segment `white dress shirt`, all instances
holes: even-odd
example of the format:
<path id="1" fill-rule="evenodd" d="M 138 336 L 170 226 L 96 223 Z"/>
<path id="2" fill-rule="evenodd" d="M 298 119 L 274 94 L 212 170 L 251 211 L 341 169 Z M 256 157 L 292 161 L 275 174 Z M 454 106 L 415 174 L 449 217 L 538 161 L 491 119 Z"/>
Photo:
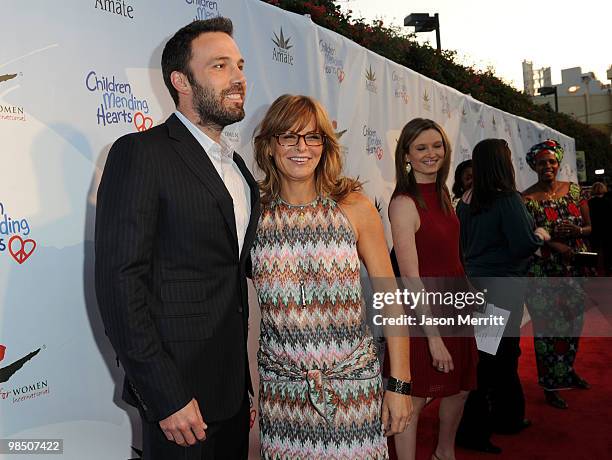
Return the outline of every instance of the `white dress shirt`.
<path id="1" fill-rule="evenodd" d="M 200 144 L 211 161 L 232 198 L 234 211 L 235 223 L 238 241 L 238 253 L 240 256 L 251 212 L 250 200 L 251 200 L 249 186 L 233 159 L 233 148 L 221 137 L 220 143 L 216 143 L 181 113 L 178 111 L 174 112 Z"/>

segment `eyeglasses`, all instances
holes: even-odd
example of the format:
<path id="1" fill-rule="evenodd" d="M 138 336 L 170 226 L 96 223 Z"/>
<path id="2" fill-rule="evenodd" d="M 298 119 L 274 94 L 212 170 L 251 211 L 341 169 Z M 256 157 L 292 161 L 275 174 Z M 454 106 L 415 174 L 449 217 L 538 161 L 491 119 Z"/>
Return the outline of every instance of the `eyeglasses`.
<path id="1" fill-rule="evenodd" d="M 306 145 L 309 146 L 320 146 L 324 144 L 326 138 L 324 134 L 320 133 L 313 132 L 302 135 L 294 133 L 287 133 L 277 134 L 273 136 L 277 139 L 278 144 L 285 147 L 294 146 L 298 145 L 300 138 L 303 138 Z"/>

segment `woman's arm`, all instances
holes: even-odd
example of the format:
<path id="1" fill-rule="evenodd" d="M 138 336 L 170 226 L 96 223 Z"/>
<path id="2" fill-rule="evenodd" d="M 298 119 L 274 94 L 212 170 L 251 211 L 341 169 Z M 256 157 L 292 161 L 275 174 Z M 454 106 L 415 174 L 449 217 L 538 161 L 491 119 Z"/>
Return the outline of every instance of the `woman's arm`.
<path id="1" fill-rule="evenodd" d="M 587 200 L 582 200 L 580 207 L 581 214 L 583 221 L 583 226 L 579 230 L 579 235 L 586 236 L 590 235 L 592 231 L 590 212 Z"/>
<path id="2" fill-rule="evenodd" d="M 393 243 L 402 279 L 406 287 L 415 292 L 422 291 L 424 287 L 419 277 L 418 256 L 416 246 L 415 235 L 420 226 L 420 219 L 415 202 L 408 196 L 398 196 L 393 199 L 389 206 L 389 217 L 391 225 Z M 427 337 L 429 349 L 432 356 L 432 366 L 441 371 L 447 373 L 455 369 L 452 358 L 445 345 L 436 326 L 427 325 L 422 327 Z M 415 306 L 415 311 L 421 316 L 433 317 L 429 304 L 421 302 Z"/>
<path id="3" fill-rule="evenodd" d="M 419 277 L 418 257 L 416 248 L 415 235 L 420 226 L 420 218 L 414 201 L 410 198 L 406 196 L 398 196 L 393 199 L 389 206 L 389 217 L 391 228 L 393 243 L 400 271 L 402 277 L 415 278 Z"/>
<path id="4" fill-rule="evenodd" d="M 366 196 L 355 191 L 342 204 L 342 208 L 350 221 L 356 233 L 358 253 L 365 265 L 372 283 L 375 292 L 394 292 L 397 287 L 384 235 L 384 231 L 381 219 L 375 207 Z M 404 431 L 410 419 L 412 412 L 412 402 L 411 397 L 386 390 L 383 404 L 382 421 L 385 427 L 385 435 L 392 435 Z M 391 376 L 405 382 L 411 382 L 409 338 L 407 328 L 386 336 L 388 348 Z M 402 305 L 392 305 L 386 309 L 388 313 L 395 316 L 403 313 Z"/>
<path id="5" fill-rule="evenodd" d="M 509 248 L 515 259 L 519 260 L 524 259 L 532 255 L 543 243 L 543 238 L 540 238 L 534 231 L 534 223 L 518 193 L 498 198 L 498 206 L 500 206 L 501 223 L 502 231 L 508 243 Z"/>
<path id="6" fill-rule="evenodd" d="M 584 193 L 580 190 L 579 199 L 579 207 L 582 220 L 582 227 L 568 222 L 563 222 L 556 226 L 556 230 L 561 233 L 564 237 L 575 238 L 579 238 L 583 236 L 587 236 L 591 234 L 592 230 L 590 214 L 588 202 Z M 569 185 L 570 189 L 568 193 L 572 195 L 573 187 L 578 187 L 578 185 L 571 183 Z"/>
<path id="7" fill-rule="evenodd" d="M 384 235 L 384 231 L 381 219 L 376 209 L 366 196 L 360 193 L 353 193 L 343 202 L 342 207 L 350 221 L 357 235 L 357 249 L 360 257 L 367 269 L 369 277 L 373 281 L 375 291 L 394 292 L 397 288 Z M 392 337 L 387 337 L 390 355 L 391 375 L 403 381 L 410 381 L 409 348 L 408 330 L 401 330 L 402 338 L 396 334 Z M 397 305 L 396 309 L 400 316 L 403 312 L 402 306 Z"/>

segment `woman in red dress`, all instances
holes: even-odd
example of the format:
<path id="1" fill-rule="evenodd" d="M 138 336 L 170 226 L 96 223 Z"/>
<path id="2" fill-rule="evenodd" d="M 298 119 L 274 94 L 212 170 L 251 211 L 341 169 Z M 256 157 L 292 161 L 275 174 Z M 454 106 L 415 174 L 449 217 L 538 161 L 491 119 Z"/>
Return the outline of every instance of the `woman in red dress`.
<path id="1" fill-rule="evenodd" d="M 405 278 L 434 277 L 441 281 L 465 277 L 459 253 L 459 222 L 452 208 L 446 182 L 450 166 L 451 146 L 442 128 L 432 120 L 418 118 L 412 120 L 403 128 L 395 151 L 396 177 L 397 182 L 389 207 L 389 213 L 395 254 L 401 276 Z M 432 456 L 433 460 L 455 460 L 454 446 L 456 433 L 468 391 L 476 388 L 476 368 L 478 356 L 474 337 L 441 337 L 429 330 L 426 337 L 414 337 L 411 341 L 412 392 L 414 409 L 413 420 L 404 433 L 395 436 L 395 446 L 400 460 L 411 460 L 415 458 L 418 417 L 428 398 L 441 398 L 439 416 L 440 422 L 437 446 Z"/>

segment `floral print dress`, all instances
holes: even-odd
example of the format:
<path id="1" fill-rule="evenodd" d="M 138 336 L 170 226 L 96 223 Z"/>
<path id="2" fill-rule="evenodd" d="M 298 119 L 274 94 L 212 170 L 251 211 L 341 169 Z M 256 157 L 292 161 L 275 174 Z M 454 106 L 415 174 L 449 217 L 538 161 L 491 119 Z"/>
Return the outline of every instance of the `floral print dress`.
<path id="1" fill-rule="evenodd" d="M 527 299 L 527 306 L 533 322 L 534 341 L 538 374 L 538 383 L 547 390 L 570 388 L 574 382 L 575 375 L 573 366 L 578 348 L 579 337 L 582 330 L 585 296 L 580 277 L 592 275 L 590 269 L 574 265 L 563 260 L 563 256 L 546 245 L 541 248 L 541 257 L 535 257 L 529 269 L 530 283 Z M 536 222 L 536 226 L 545 228 L 555 239 L 569 246 L 574 252 L 587 251 L 588 247 L 585 239 L 573 237 L 562 239 L 555 235 L 555 227 L 563 221 L 582 227 L 584 224 L 580 207 L 587 201 L 578 184 L 570 183 L 568 193 L 560 198 L 537 201 L 527 199 L 526 206 Z"/>

